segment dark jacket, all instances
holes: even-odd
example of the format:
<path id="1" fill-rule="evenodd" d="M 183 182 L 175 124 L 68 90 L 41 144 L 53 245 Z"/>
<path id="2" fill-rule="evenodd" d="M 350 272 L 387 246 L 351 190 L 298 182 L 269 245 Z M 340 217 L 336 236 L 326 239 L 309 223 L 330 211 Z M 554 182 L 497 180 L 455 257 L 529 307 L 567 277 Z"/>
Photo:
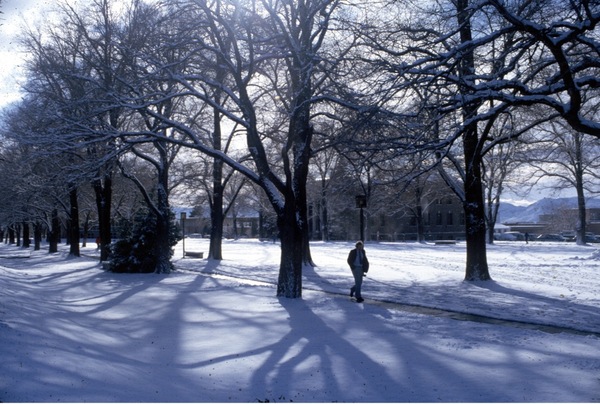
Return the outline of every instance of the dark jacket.
<path id="1" fill-rule="evenodd" d="M 356 258 L 357 250 L 356 248 L 350 251 L 347 261 L 347 262 L 352 270 L 353 266 L 353 265 Z M 362 252 L 363 258 L 363 272 L 368 272 L 369 268 L 369 262 L 367 258 L 365 250 L 363 248 Z"/>

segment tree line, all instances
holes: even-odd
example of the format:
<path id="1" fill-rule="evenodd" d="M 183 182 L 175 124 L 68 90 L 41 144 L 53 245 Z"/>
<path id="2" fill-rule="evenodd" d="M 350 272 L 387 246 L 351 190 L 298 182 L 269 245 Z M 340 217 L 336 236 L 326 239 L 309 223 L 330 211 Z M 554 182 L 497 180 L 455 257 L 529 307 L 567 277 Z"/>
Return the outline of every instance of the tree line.
<path id="1" fill-rule="evenodd" d="M 79 210 L 81 199 L 88 199 L 97 217 L 102 260 L 110 259 L 115 208 L 125 223 L 137 213 L 119 207 L 143 205 L 154 236 L 154 273 L 170 273 L 174 223 L 170 201 L 196 188 L 203 189 L 211 218 L 210 259 L 222 259 L 223 220 L 236 197 L 246 192 L 272 214 L 282 245 L 277 295 L 294 298 L 302 295 L 302 265 L 313 265 L 309 245 L 309 190 L 319 195 L 323 226 L 327 226 L 327 201 L 345 188 L 372 198 L 376 186 L 392 201 L 405 191 L 414 196 L 413 213 L 422 229 L 421 204 L 432 183 L 441 180 L 463 203 L 467 246 L 465 280 L 491 280 L 486 253 L 486 239 L 490 241 L 500 196 L 509 182 L 523 183 L 518 176 L 557 175 L 576 188 L 585 213 L 585 195 L 595 191 L 600 130 L 597 113 L 599 4 L 594 1 L 521 0 L 385 1 L 343 0 L 174 0 L 170 2 L 95 0 L 79 6 L 63 0 L 42 26 L 25 29 L 21 38 L 23 50 L 28 54 L 22 100 L 4 111 L 1 158 L 3 190 L 0 206 L 3 226 L 33 222 L 35 229 L 45 227 L 55 241 L 59 213 L 66 216 L 74 255 L 84 213 Z M 585 217 L 580 217 L 578 231 L 585 232 Z M 137 192 L 126 190 L 133 183 Z"/>

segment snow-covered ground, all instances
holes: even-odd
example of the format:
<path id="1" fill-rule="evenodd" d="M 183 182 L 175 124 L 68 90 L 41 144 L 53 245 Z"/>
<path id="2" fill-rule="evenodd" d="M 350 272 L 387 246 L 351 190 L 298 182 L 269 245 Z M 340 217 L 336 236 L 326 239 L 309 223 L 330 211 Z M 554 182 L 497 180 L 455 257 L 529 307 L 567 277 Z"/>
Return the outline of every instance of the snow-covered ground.
<path id="1" fill-rule="evenodd" d="M 53 255 L 0 244 L 0 401 L 135 402 L 329 402 L 333 401 L 352 402 L 599 402 L 600 398 L 600 256 L 597 246 L 578 246 L 571 243 L 499 242 L 487 250 L 492 282 L 464 282 L 465 244 L 439 246 L 413 243 L 366 244 L 371 268 L 363 286 L 364 304 L 353 303 L 348 296 L 352 278 L 345 262 L 352 243 L 312 243 L 312 255 L 318 267 L 305 269 L 303 299 L 276 298 L 275 292 L 279 258 L 279 245 L 255 240 L 224 241 L 224 261 L 183 258 L 181 242 L 174 256 L 177 271 L 169 275 L 115 274 L 103 271 L 95 258 L 95 244 L 85 249 L 83 258 L 68 258 L 64 245 L 61 252 Z M 470 313 L 490 318 L 517 321 L 501 323 L 473 322 L 455 313 Z M 208 239 L 186 239 L 186 251 L 207 251 Z M 524 323 L 555 326 L 551 328 L 526 328 Z"/>

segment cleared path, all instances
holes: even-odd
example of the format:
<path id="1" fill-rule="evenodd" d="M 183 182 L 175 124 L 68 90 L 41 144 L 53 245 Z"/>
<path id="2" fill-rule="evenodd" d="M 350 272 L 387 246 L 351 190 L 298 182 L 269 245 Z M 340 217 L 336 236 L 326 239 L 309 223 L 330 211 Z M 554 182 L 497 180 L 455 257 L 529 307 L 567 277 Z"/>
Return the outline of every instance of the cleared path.
<path id="1" fill-rule="evenodd" d="M 423 306 L 406 304 L 390 301 L 371 299 L 365 299 L 364 304 L 369 304 L 374 305 L 388 309 L 407 312 L 424 315 L 447 318 L 459 321 L 466 321 L 518 328 L 524 329 L 535 330 L 553 334 L 564 333 L 586 336 L 595 336 L 600 338 L 600 333 L 596 332 L 586 331 L 565 327 L 512 320 L 501 319 L 485 316 L 466 313 L 443 309 L 433 308 Z M 233 280 L 249 285 L 274 287 L 276 283 L 248 279 L 229 275 L 213 274 L 191 271 L 202 276 Z M 315 288 L 305 287 L 303 289 L 343 298 L 350 298 L 345 294 L 320 290 Z"/>

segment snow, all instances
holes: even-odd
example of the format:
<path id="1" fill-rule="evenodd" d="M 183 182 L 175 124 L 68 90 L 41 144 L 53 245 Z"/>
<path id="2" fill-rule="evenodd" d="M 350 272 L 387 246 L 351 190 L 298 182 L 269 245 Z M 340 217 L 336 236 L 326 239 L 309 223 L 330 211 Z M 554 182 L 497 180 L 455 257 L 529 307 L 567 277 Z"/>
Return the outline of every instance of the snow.
<path id="1" fill-rule="evenodd" d="M 312 243 L 312 254 L 318 268 L 305 268 L 303 299 L 288 299 L 275 297 L 280 245 L 256 240 L 223 240 L 224 261 L 183 258 L 181 242 L 176 249 L 174 261 L 177 271 L 169 275 L 143 274 L 115 274 L 104 271 L 96 260 L 95 243 L 89 243 L 82 258 L 68 257 L 67 245 L 54 255 L 0 244 L 0 353 L 2 357 L 0 401 L 92 402 L 334 402 L 596 402 L 600 400 L 600 256 L 597 246 L 578 246 L 573 243 L 501 242 L 489 247 L 488 258 L 493 282 L 464 282 L 465 244 L 367 243 L 365 248 L 372 266 L 362 288 L 366 303 L 353 303 L 348 295 L 353 278 L 345 261 L 353 242 Z M 186 239 L 186 251 L 208 251 L 208 239 Z"/>

